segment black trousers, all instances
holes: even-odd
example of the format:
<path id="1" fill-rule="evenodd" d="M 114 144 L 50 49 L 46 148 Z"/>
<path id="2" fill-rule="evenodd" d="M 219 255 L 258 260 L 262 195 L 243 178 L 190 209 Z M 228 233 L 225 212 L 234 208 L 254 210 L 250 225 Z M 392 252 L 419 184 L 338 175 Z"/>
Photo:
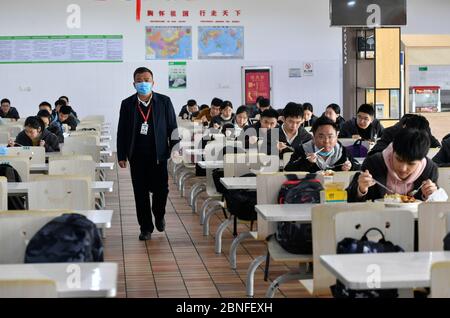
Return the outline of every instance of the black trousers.
<path id="1" fill-rule="evenodd" d="M 141 231 L 153 232 L 154 226 L 152 219 L 152 212 L 156 220 L 164 217 L 166 204 L 169 191 L 168 184 L 167 160 L 157 162 L 150 154 L 140 153 L 135 153 L 130 161 L 130 167 L 136 207 L 137 216 Z M 150 202 L 150 191 L 152 194 L 152 202 Z"/>

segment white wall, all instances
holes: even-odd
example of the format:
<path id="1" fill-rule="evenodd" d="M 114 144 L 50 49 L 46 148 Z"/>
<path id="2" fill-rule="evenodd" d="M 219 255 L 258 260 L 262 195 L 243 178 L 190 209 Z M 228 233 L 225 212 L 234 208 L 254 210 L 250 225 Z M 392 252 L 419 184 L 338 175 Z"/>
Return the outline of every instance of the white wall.
<path id="1" fill-rule="evenodd" d="M 143 9 L 186 9 L 197 13 L 201 9 L 242 9 L 242 14 L 239 19 L 245 28 L 245 60 L 197 60 L 197 27 L 200 19 L 196 13 L 185 24 L 193 26 L 193 59 L 188 61 L 188 90 L 168 90 L 168 61 L 145 61 L 145 27 L 149 20 L 144 13 L 140 24 L 134 20 L 135 1 L 115 0 L 96 1 L 92 0 L 0 0 L 0 35 L 50 35 L 91 34 L 124 34 L 124 63 L 116 64 L 38 64 L 0 65 L 0 97 L 8 97 L 24 116 L 36 113 L 38 103 L 46 99 L 53 103 L 59 95 L 68 95 L 73 105 L 81 117 L 91 114 L 105 114 L 115 129 L 121 100 L 133 93 L 132 74 L 136 67 L 144 65 L 154 70 L 156 85 L 155 90 L 171 97 L 177 111 L 190 98 L 194 98 L 200 103 L 209 103 L 214 96 L 232 101 L 236 106 L 241 104 L 241 66 L 273 66 L 274 92 L 274 106 L 281 109 L 288 101 L 311 102 L 319 113 L 331 102 L 341 103 L 341 29 L 329 27 L 328 0 L 221 0 L 143 0 Z M 450 33 L 450 20 L 446 17 L 450 11 L 450 0 L 408 0 L 409 24 L 402 32 L 409 33 Z M 66 7 L 72 3 L 80 4 L 82 11 L 82 29 L 75 30 L 66 28 Z M 315 76 L 293 79 L 288 77 L 288 68 L 301 66 L 303 62 L 315 62 Z"/>

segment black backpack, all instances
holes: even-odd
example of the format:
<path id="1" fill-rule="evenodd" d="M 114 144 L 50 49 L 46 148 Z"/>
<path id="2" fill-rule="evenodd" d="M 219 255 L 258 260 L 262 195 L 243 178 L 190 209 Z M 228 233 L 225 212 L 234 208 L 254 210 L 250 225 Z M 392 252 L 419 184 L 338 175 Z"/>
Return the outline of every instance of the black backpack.
<path id="1" fill-rule="evenodd" d="M 253 221 L 257 219 L 257 214 L 255 210 L 255 206 L 257 202 L 256 190 L 244 190 L 225 190 L 224 195 L 227 205 L 227 209 L 230 213 L 238 218 L 238 219 L 246 221 Z M 248 173 L 240 177 L 256 177 L 256 175 L 252 173 Z"/>
<path id="2" fill-rule="evenodd" d="M 309 174 L 302 179 L 298 179 L 296 175 L 286 175 L 287 179 L 281 187 L 278 198 L 278 204 L 295 204 L 320 203 L 320 193 L 323 189 L 323 187 L 319 180 L 317 179 L 315 174 Z M 279 244 L 287 251 L 294 254 L 312 254 L 312 228 L 311 224 L 300 223 L 296 222 L 278 222 L 275 236 Z"/>
<path id="3" fill-rule="evenodd" d="M 3 176 L 7 178 L 7 182 L 22 182 L 22 180 L 19 174 L 16 169 L 11 166 L 11 165 L 6 163 L 2 163 L 1 165 L 0 163 L 0 176 Z M 22 196 L 8 196 L 8 210 L 25 210 L 25 198 Z"/>
<path id="4" fill-rule="evenodd" d="M 63 214 L 49 222 L 36 233 L 27 245 L 24 263 L 56 263 L 79 262 L 103 262 L 103 246 L 101 238 L 95 224 L 83 215 L 77 214 Z"/>
<path id="5" fill-rule="evenodd" d="M 387 253 L 404 252 L 403 248 L 388 241 L 386 241 L 384 235 L 380 229 L 376 228 L 369 228 L 364 234 L 361 239 L 345 238 L 337 244 L 337 254 L 350 254 L 373 253 Z M 394 298 L 398 297 L 398 289 L 381 289 L 359 290 L 353 290 L 348 288 L 338 280 L 335 285 L 330 286 L 332 293 L 335 298 Z M 378 242 L 369 241 L 367 237 L 368 233 L 373 230 L 378 231 L 382 237 Z"/>
<path id="6" fill-rule="evenodd" d="M 450 231 L 445 237 L 443 240 L 444 245 L 443 247 L 444 251 L 450 251 Z"/>

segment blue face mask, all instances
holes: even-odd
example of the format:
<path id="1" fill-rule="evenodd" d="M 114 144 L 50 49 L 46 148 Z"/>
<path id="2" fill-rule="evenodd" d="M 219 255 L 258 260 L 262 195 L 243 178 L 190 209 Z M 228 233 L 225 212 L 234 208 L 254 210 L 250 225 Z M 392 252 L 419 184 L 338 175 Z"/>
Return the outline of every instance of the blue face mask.
<path id="1" fill-rule="evenodd" d="M 334 150 L 334 149 L 328 152 L 319 152 L 319 155 L 325 157 L 327 157 L 331 155 L 332 153 L 333 155 Z"/>
<path id="2" fill-rule="evenodd" d="M 139 95 L 148 95 L 153 92 L 152 91 L 153 86 L 152 83 L 146 82 L 138 82 L 140 83 L 135 83 L 135 87 Z"/>

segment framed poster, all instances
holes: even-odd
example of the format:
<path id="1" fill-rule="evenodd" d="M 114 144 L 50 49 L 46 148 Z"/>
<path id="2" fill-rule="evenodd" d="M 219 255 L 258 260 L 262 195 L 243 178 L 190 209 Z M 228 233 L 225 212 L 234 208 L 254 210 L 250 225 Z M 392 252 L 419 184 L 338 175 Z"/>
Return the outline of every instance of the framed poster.
<path id="1" fill-rule="evenodd" d="M 244 105 L 255 105 L 257 97 L 260 96 L 267 98 L 273 103 L 272 88 L 272 67 L 267 66 L 265 67 L 242 67 L 242 94 L 243 96 L 242 101 Z"/>

